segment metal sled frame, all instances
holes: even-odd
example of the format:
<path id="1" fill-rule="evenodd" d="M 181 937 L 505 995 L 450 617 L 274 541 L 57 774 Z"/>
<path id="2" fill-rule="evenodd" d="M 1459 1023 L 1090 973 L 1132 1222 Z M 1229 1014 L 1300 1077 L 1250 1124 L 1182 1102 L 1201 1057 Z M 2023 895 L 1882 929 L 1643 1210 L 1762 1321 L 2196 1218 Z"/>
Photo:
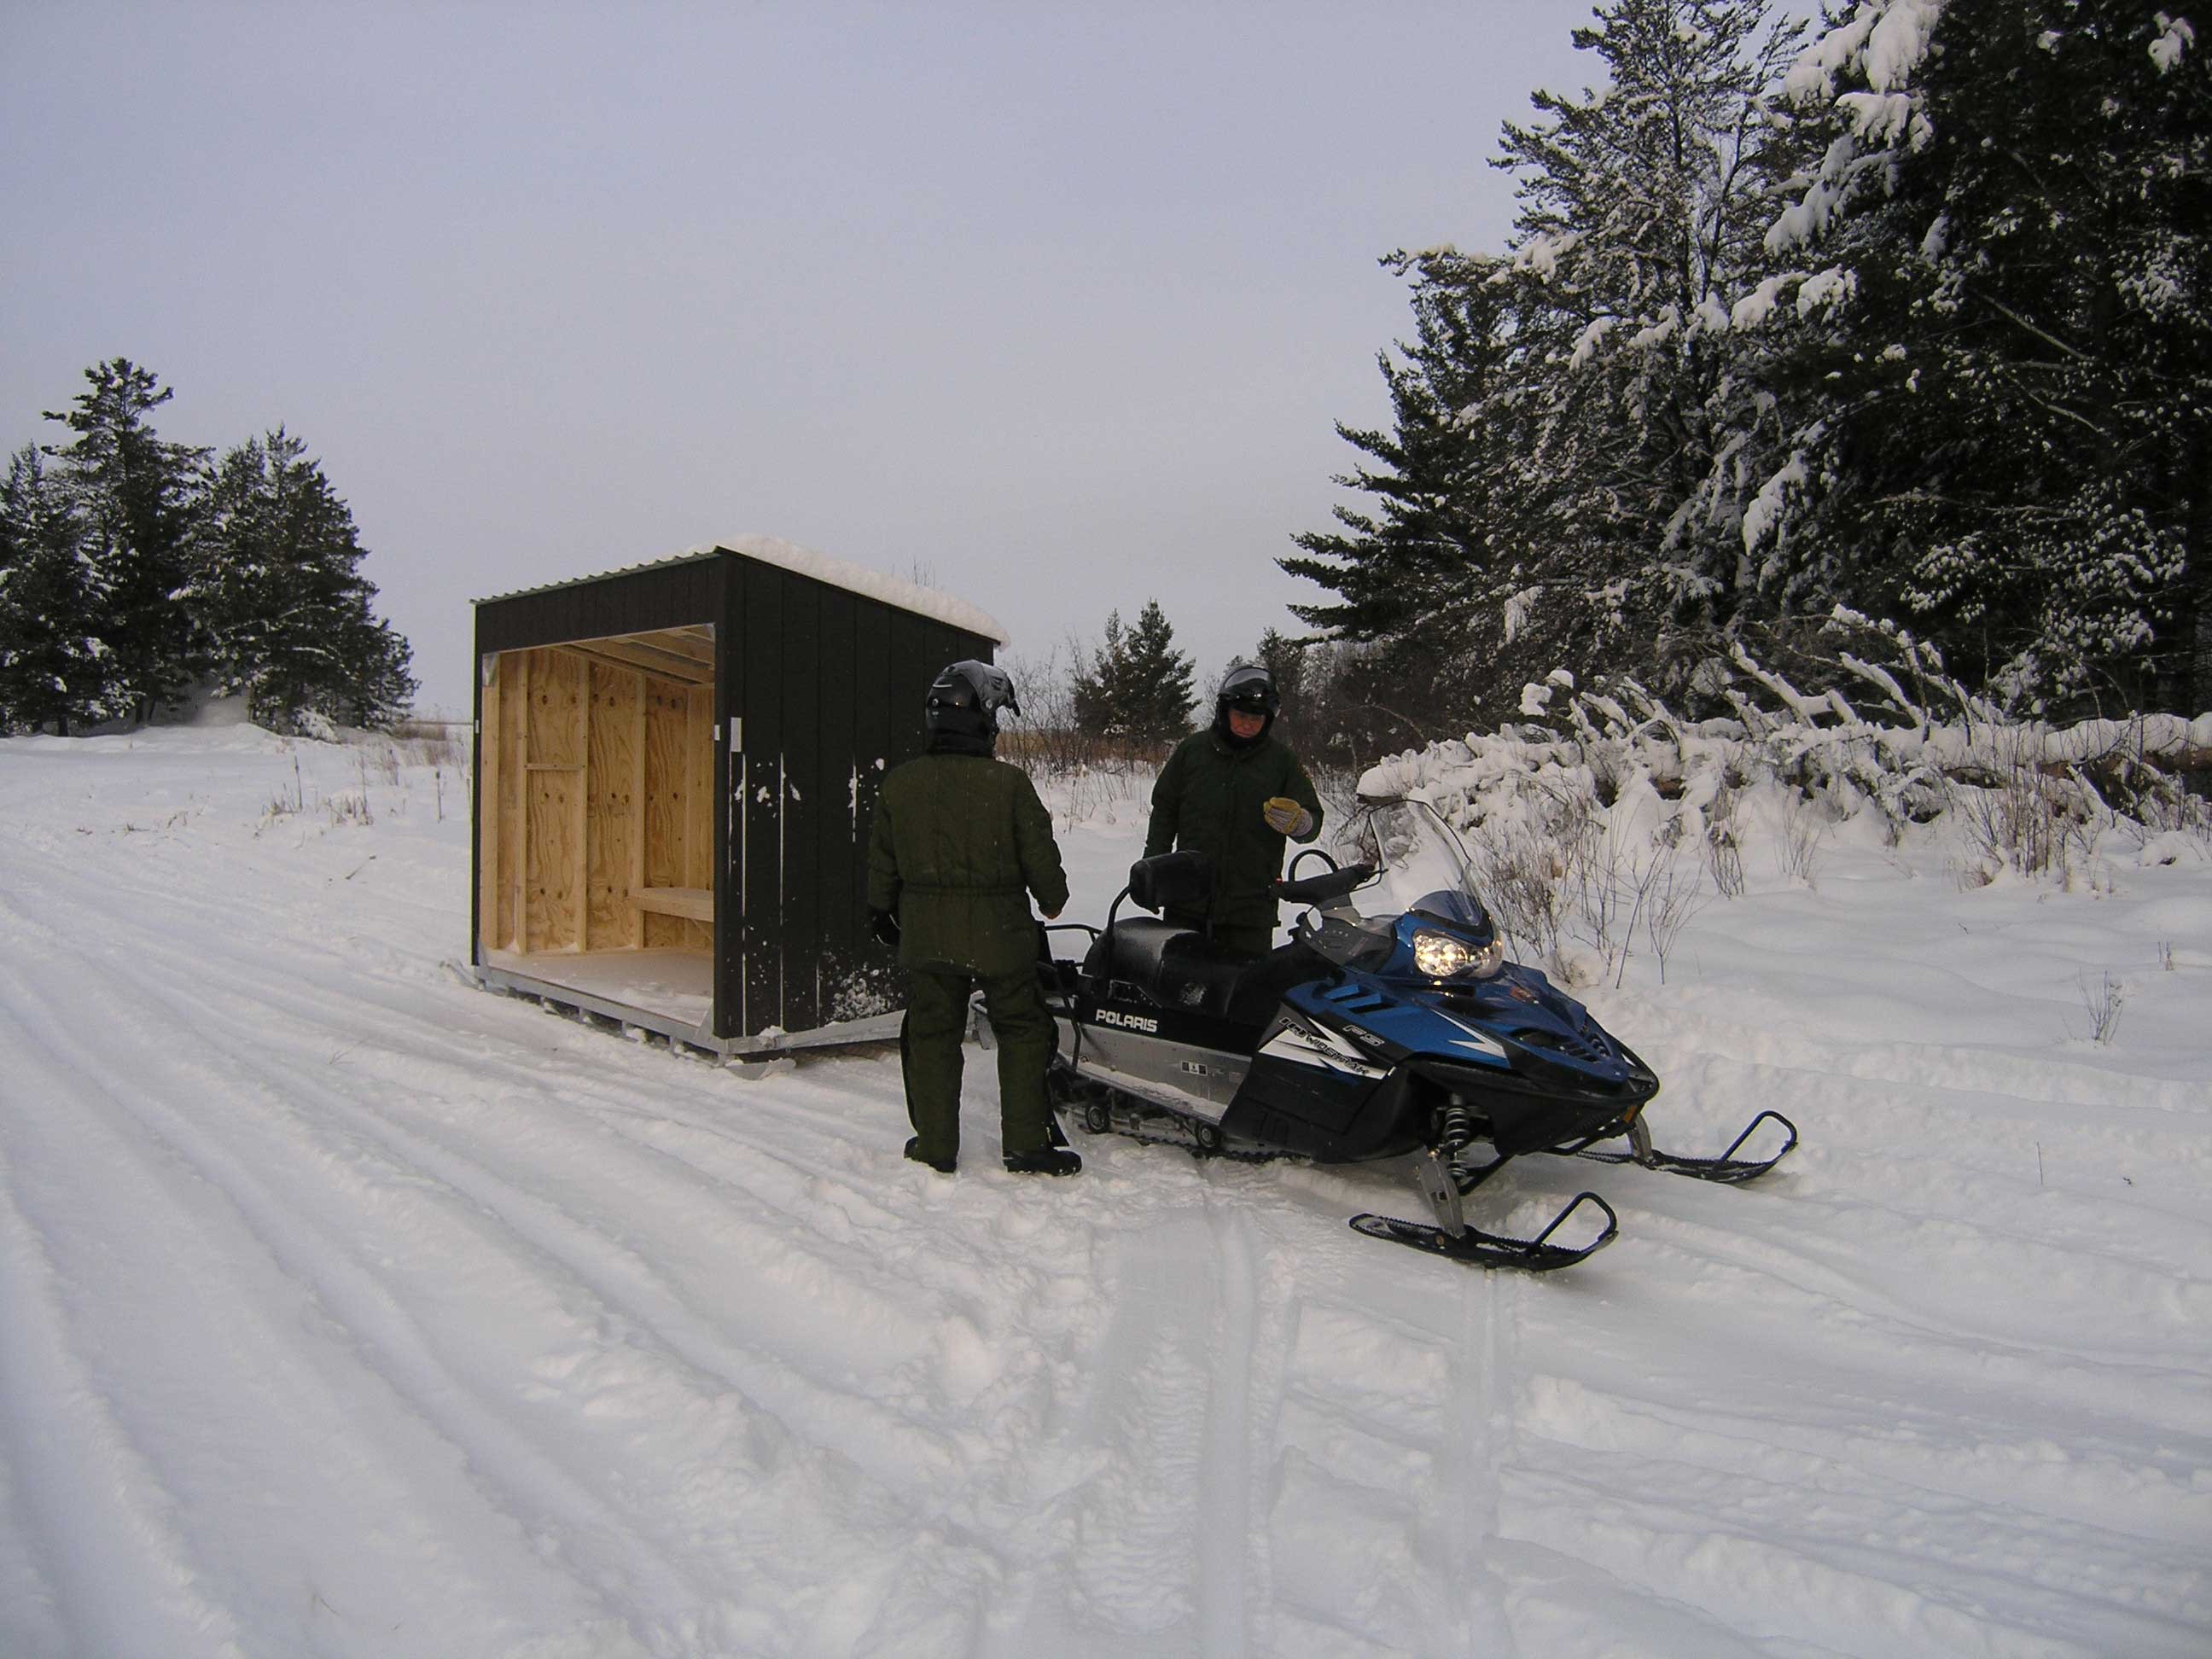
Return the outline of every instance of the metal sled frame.
<path id="1" fill-rule="evenodd" d="M 828 1024 L 802 1032 L 729 1038 L 716 1037 L 708 1027 L 502 968 L 479 964 L 471 970 L 479 985 L 495 992 L 532 999 L 592 1019 L 659 1035 L 672 1042 L 733 1062 L 760 1062 L 793 1053 L 896 1041 L 904 1011 Z"/>

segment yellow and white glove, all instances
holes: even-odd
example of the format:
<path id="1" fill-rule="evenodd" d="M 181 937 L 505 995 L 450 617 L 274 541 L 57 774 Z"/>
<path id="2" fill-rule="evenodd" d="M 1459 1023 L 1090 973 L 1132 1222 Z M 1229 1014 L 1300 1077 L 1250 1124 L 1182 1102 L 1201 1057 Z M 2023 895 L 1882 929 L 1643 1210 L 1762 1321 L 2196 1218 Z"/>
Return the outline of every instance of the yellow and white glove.
<path id="1" fill-rule="evenodd" d="M 1308 834 L 1313 827 L 1313 820 L 1310 812 L 1292 799 L 1276 796 L 1267 801 L 1263 807 L 1263 817 L 1270 828 L 1279 833 L 1294 839 Z"/>

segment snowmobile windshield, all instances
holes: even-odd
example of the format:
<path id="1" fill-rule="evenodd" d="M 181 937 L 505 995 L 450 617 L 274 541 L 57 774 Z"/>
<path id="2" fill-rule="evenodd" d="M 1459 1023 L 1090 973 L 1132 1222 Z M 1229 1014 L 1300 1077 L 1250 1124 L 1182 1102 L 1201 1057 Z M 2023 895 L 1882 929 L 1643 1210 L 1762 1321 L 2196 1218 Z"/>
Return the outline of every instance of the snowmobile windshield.
<path id="1" fill-rule="evenodd" d="M 1402 915 L 1415 914 L 1460 928 L 1483 929 L 1489 924 L 1477 890 L 1474 871 L 1457 837 L 1431 805 L 1415 798 L 1363 804 L 1340 833 L 1332 851 L 1340 865 L 1364 864 L 1373 866 L 1376 875 L 1351 895 L 1348 902 L 1365 922 L 1389 925 Z"/>

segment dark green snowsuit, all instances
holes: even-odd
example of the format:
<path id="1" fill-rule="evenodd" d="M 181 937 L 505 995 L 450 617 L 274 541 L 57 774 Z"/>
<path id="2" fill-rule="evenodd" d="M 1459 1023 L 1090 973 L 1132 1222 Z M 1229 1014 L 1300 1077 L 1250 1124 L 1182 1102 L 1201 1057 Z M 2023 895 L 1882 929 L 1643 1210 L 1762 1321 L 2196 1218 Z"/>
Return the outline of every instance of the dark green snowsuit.
<path id="1" fill-rule="evenodd" d="M 1174 750 L 1154 788 L 1145 856 L 1187 848 L 1205 853 L 1213 864 L 1213 891 L 1208 907 L 1170 907 L 1164 919 L 1183 926 L 1203 927 L 1211 920 L 1215 943 L 1257 955 L 1270 950 L 1279 921 L 1279 906 L 1267 888 L 1282 873 L 1286 837 L 1265 823 L 1265 803 L 1279 795 L 1296 801 L 1312 815 L 1312 825 L 1301 841 L 1310 842 L 1319 836 L 1323 812 L 1312 783 L 1291 750 L 1266 732 L 1248 745 L 1236 745 L 1217 727 L 1186 738 Z"/>
<path id="2" fill-rule="evenodd" d="M 1069 892 L 1049 817 L 1025 773 L 980 754 L 935 752 L 896 768 L 885 777 L 878 795 L 869 848 L 868 907 L 898 915 L 901 962 L 908 976 L 908 1005 L 902 1032 L 902 1057 L 909 1114 L 923 1160 L 951 1163 L 958 1149 L 963 1038 L 969 996 L 980 983 L 997 1045 L 1004 1153 L 1037 1152 L 1049 1144 L 1046 1073 L 1055 1038 L 1037 977 L 1038 941 L 1028 896 L 1047 914 L 1063 908 Z"/>

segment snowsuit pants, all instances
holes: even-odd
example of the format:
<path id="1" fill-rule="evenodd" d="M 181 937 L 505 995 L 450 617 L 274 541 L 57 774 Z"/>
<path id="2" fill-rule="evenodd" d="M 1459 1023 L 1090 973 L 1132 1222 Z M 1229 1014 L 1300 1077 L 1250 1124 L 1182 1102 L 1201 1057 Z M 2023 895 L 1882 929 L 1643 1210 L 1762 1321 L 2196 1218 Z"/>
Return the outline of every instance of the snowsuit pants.
<path id="1" fill-rule="evenodd" d="M 971 991 L 980 982 L 996 1045 L 1004 1153 L 1013 1154 L 1042 1150 L 1050 1144 L 1046 1075 L 1056 1038 L 1034 965 L 1026 965 L 1018 974 L 985 979 L 955 971 L 916 969 L 909 972 L 908 1005 L 901 1031 L 901 1056 L 909 1117 L 919 1141 L 917 1153 L 927 1159 L 949 1162 L 957 1156 L 963 1066 L 962 1043 Z"/>

